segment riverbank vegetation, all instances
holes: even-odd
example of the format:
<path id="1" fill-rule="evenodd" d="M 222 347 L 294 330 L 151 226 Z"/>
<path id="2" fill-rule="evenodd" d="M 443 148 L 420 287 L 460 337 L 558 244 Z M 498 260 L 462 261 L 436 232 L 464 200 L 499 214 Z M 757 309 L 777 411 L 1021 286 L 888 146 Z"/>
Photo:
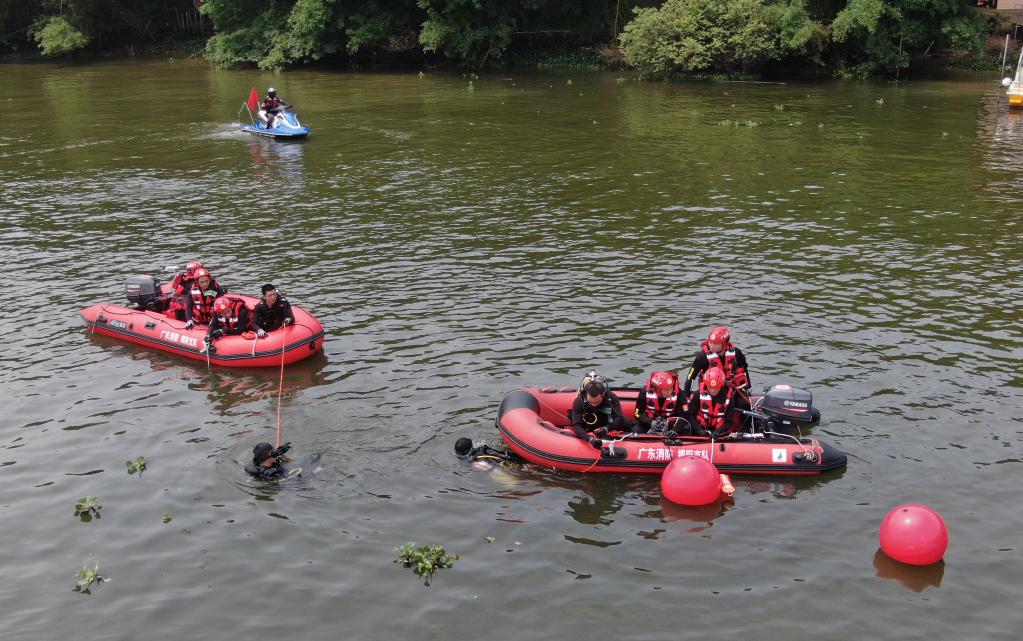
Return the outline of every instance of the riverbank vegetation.
<path id="1" fill-rule="evenodd" d="M 984 40 L 1008 25 L 980 14 L 968 0 L 479 0 L 368 0 L 358 3 L 323 0 L 47 0 L 27 3 L 16 0 L 0 0 L 0 47 L 8 53 L 51 57 L 116 51 L 145 51 L 160 43 L 202 39 L 206 58 L 220 66 L 254 65 L 267 69 L 281 69 L 315 62 L 355 67 L 450 66 L 475 70 L 520 64 L 557 66 L 560 61 L 589 68 L 632 68 L 644 77 L 659 78 L 721 74 L 734 76 L 823 74 L 844 76 L 895 75 L 914 66 L 970 66 L 973 60 L 992 59 Z"/>

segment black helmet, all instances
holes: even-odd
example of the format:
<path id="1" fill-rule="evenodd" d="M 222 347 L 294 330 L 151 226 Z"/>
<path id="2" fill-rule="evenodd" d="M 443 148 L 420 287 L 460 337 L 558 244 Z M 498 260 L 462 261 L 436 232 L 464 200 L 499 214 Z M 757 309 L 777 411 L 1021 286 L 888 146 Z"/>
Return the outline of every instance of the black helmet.
<path id="1" fill-rule="evenodd" d="M 267 89 L 267 93 L 268 97 L 272 98 L 276 97 L 277 93 L 276 89 L 274 87 L 270 87 Z"/>
<path id="2" fill-rule="evenodd" d="M 273 447 L 270 443 L 262 442 L 256 445 L 253 449 L 253 458 L 256 465 L 258 465 L 267 459 L 272 457 Z"/>

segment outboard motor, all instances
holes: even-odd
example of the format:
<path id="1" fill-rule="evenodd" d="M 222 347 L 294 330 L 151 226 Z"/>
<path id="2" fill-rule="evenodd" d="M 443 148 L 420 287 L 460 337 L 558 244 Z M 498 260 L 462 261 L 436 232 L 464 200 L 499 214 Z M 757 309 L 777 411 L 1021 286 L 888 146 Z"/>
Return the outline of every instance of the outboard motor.
<path id="1" fill-rule="evenodd" d="M 161 311 L 160 307 L 166 308 L 168 302 L 163 295 L 158 277 L 150 275 L 129 276 L 125 283 L 125 292 L 127 299 L 141 310 Z"/>
<path id="2" fill-rule="evenodd" d="M 800 427 L 807 426 L 820 420 L 820 412 L 812 406 L 812 395 L 809 391 L 779 383 L 765 390 L 764 395 L 753 404 L 753 412 L 756 428 L 762 430 L 797 435 Z"/>

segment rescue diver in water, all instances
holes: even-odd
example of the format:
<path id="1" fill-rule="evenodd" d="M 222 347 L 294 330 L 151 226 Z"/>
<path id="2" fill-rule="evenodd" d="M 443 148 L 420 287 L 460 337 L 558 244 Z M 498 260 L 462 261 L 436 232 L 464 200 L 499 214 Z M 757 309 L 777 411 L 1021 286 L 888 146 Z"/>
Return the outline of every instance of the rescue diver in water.
<path id="1" fill-rule="evenodd" d="M 245 471 L 255 478 L 261 480 L 278 480 L 288 476 L 288 469 L 284 466 L 288 459 L 284 455 L 292 448 L 289 442 L 275 448 L 268 442 L 260 442 L 253 449 L 253 461 L 245 466 Z"/>
<path id="2" fill-rule="evenodd" d="M 455 443 L 454 448 L 456 455 L 467 461 L 476 461 L 480 459 L 495 459 L 504 462 L 521 462 L 522 460 L 519 456 L 514 453 L 489 447 L 486 443 L 475 444 L 470 438 L 461 437 Z"/>

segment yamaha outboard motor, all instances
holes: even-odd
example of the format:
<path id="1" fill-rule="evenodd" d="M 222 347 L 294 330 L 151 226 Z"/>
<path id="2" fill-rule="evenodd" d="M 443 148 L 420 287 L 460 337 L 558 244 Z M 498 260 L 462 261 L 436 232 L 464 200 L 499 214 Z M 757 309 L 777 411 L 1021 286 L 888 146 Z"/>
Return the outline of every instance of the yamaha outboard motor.
<path id="1" fill-rule="evenodd" d="M 149 275 L 128 276 L 125 283 L 125 293 L 128 300 L 140 310 L 160 311 L 160 307 L 166 308 L 167 302 L 162 293 L 159 279 L 155 276 Z"/>
<path id="2" fill-rule="evenodd" d="M 797 435 L 800 427 L 807 426 L 820 420 L 820 412 L 812 406 L 812 396 L 809 391 L 783 384 L 779 384 L 765 390 L 764 396 L 756 401 L 752 409 L 755 413 L 756 427 L 761 430 Z"/>

